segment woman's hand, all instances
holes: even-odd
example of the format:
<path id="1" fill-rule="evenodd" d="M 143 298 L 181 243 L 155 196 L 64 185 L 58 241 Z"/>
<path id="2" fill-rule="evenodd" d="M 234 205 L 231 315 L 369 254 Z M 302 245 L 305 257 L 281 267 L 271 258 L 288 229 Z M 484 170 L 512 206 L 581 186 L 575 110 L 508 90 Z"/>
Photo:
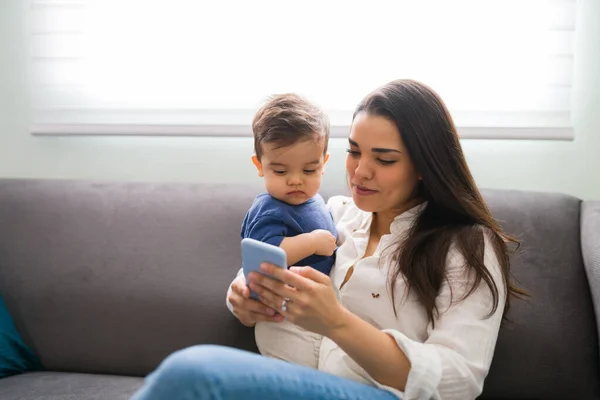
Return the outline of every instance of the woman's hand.
<path id="1" fill-rule="evenodd" d="M 250 298 L 250 291 L 247 285 L 244 275 L 240 275 L 233 281 L 228 299 L 232 306 L 234 314 L 242 324 L 248 327 L 253 327 L 258 321 L 268 321 L 281 322 L 284 318 L 279 314 L 277 314 L 275 309 L 269 307 L 256 300 Z"/>
<path id="2" fill-rule="evenodd" d="M 329 276 L 322 273 L 310 267 L 292 267 L 288 270 L 269 264 L 261 264 L 261 271 L 277 279 L 273 279 L 255 272 L 250 274 L 250 288 L 258 294 L 262 302 L 274 309 L 288 320 L 310 331 L 328 336 L 330 332 L 341 327 L 344 322 L 345 310 L 339 302 Z"/>

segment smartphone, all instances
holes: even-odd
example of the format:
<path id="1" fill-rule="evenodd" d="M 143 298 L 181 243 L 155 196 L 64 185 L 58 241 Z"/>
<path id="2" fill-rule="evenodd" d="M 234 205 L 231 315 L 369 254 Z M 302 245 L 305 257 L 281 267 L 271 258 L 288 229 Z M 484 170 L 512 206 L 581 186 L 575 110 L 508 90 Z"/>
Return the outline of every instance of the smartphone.
<path id="1" fill-rule="evenodd" d="M 243 272 L 247 282 L 249 282 L 248 277 L 251 272 L 255 271 L 266 276 L 269 276 L 261 271 L 260 270 L 260 265 L 265 262 L 271 263 L 278 267 L 287 268 L 286 252 L 279 247 L 250 238 L 244 238 L 241 242 L 242 264 Z M 251 290 L 251 298 L 258 299 L 258 295 Z"/>

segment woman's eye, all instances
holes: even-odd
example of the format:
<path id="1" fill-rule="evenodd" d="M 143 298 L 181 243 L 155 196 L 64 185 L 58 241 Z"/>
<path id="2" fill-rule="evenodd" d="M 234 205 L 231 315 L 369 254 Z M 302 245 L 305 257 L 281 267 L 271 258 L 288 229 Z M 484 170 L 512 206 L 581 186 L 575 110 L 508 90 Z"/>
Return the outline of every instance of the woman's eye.
<path id="1" fill-rule="evenodd" d="M 306 174 L 312 174 L 317 170 L 312 169 L 314 170 L 304 170 L 302 171 Z"/>
<path id="2" fill-rule="evenodd" d="M 391 165 L 397 162 L 396 160 L 387 160 L 377 159 L 378 162 L 383 165 Z"/>
<path id="3" fill-rule="evenodd" d="M 360 154 L 360 152 L 349 149 L 345 150 L 350 154 L 350 156 L 354 157 L 358 157 Z"/>

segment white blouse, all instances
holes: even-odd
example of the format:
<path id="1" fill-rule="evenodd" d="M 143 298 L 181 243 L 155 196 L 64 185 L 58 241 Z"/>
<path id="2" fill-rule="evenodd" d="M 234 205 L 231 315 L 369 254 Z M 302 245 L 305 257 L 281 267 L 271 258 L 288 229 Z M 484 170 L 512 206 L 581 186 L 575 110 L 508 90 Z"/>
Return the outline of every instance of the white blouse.
<path id="1" fill-rule="evenodd" d="M 391 391 L 404 400 L 422 399 L 459 400 L 474 399 L 481 393 L 493 356 L 505 302 L 505 290 L 498 261 L 489 240 L 485 237 L 484 262 L 495 280 L 500 296 L 497 311 L 490 317 L 486 318 L 492 308 L 492 295 L 484 280 L 468 298 L 461 300 L 471 287 L 474 277 L 465 270 L 464 257 L 452 246 L 447 259 L 447 271 L 448 281 L 444 282 L 436 301 L 440 315 L 436 320 L 434 329 L 428 320 L 425 308 L 420 304 L 412 291 L 406 296 L 406 284 L 400 276 L 395 282 L 396 316 L 392 304 L 388 278 L 393 271 L 394 263 L 390 262 L 394 243 L 407 232 L 424 205 L 417 206 L 396 217 L 390 227 L 391 233 L 382 237 L 373 255 L 363 258 L 368 243 L 372 214 L 358 209 L 350 197 L 336 196 L 329 199 L 328 205 L 335 221 L 341 245 L 337 251 L 335 266 L 330 274 L 334 287 L 338 289 L 338 298 L 344 307 L 359 317 L 392 336 L 411 362 L 411 367 L 404 393 L 379 383 L 373 378 L 330 339 L 324 338 L 321 345 L 319 359 L 319 370 L 379 387 Z M 352 275 L 342 288 L 342 284 L 351 266 L 354 267 Z M 449 298 L 452 289 L 452 304 Z"/>

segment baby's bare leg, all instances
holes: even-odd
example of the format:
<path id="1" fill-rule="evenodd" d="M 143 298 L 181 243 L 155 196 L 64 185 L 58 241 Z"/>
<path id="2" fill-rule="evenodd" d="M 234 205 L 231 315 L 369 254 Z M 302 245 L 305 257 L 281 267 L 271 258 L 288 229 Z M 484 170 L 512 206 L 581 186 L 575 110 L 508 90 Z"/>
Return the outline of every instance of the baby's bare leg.
<path id="1" fill-rule="evenodd" d="M 285 320 L 281 322 L 260 322 L 255 325 L 255 335 L 257 346 L 261 354 L 265 356 L 313 368 L 318 368 L 319 352 L 322 336 L 304 329 L 288 321 Z"/>

